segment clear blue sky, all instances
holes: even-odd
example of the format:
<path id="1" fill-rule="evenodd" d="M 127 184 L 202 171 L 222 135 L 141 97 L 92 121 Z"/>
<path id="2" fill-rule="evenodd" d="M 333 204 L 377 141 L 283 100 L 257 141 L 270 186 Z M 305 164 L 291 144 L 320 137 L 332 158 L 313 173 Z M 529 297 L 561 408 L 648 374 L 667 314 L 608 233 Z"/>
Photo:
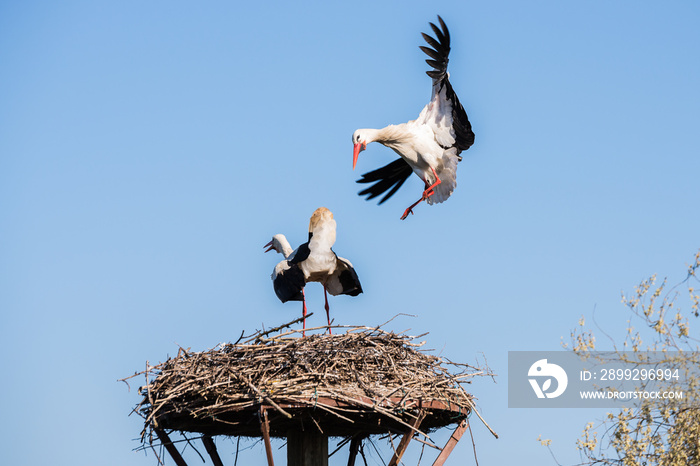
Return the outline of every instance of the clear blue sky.
<path id="1" fill-rule="evenodd" d="M 507 351 L 558 349 L 581 315 L 592 316 L 612 334 L 620 333 L 627 317 L 619 295 L 655 272 L 677 282 L 700 244 L 700 162 L 698 140 L 700 97 L 700 4 L 693 2 L 377 2 L 268 4 L 263 2 L 5 2 L 0 3 L 0 339 L 5 356 L 0 378 L 3 407 L 1 464 L 155 464 L 155 457 L 134 451 L 142 419 L 127 414 L 140 398 L 116 380 L 177 353 L 178 344 L 199 351 L 236 338 L 242 331 L 283 323 L 299 315 L 299 306 L 276 300 L 269 277 L 278 258 L 261 250 L 274 233 L 285 233 L 295 246 L 304 241 L 310 213 L 321 205 L 333 210 L 339 227 L 335 251 L 354 262 L 366 292 L 358 298 L 333 298 L 330 308 L 337 323 L 375 325 L 402 311 L 418 317 L 395 320 L 390 328 L 418 334 L 428 331 L 428 345 L 454 361 L 473 362 L 483 354 L 498 375 L 496 384 L 484 378 L 471 386 L 485 417 L 502 438 L 496 441 L 476 420 L 473 427 L 481 464 L 554 464 L 536 437 L 551 438 L 559 462 L 576 463 L 575 439 L 587 421 L 603 417 L 605 411 L 508 409 L 507 398 Z M 351 135 L 356 128 L 379 127 L 415 118 L 431 94 L 419 35 L 440 13 L 452 32 L 451 80 L 472 121 L 477 140 L 459 165 L 457 190 L 444 205 L 419 205 L 414 216 L 401 223 L 398 216 L 420 195 L 422 184 L 415 176 L 390 200 L 380 207 L 357 196 L 357 176 L 395 159 L 392 151 L 376 144 L 367 148 L 353 173 Z M 307 290 L 313 325 L 321 324 L 323 295 L 317 285 Z M 455 451 L 451 464 L 473 464 L 471 445 L 467 439 Z M 245 464 L 264 464 L 260 444 L 245 452 Z"/>

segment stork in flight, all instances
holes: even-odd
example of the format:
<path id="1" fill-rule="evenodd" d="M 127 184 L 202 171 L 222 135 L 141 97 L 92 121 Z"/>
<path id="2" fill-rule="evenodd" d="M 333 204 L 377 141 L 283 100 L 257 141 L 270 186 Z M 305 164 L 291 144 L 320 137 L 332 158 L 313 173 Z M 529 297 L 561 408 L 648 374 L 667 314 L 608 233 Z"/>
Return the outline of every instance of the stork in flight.
<path id="1" fill-rule="evenodd" d="M 305 285 L 310 282 L 318 282 L 323 285 L 329 333 L 331 333 L 330 324 L 329 305 L 327 295 L 329 293 L 334 296 L 341 294 L 356 296 L 363 292 L 358 276 L 349 260 L 336 256 L 332 248 L 336 238 L 336 223 L 331 212 L 324 206 L 314 212 L 310 220 L 308 241 L 293 251 L 285 236 L 281 234 L 274 235 L 271 241 L 265 245 L 267 251 L 275 250 L 286 258 L 276 265 L 272 275 L 273 285 L 276 295 L 283 303 L 289 301 L 303 301 L 303 329 L 307 328 L 305 322 L 307 311 L 304 292 Z"/>
<path id="2" fill-rule="evenodd" d="M 357 129 L 352 137 L 354 147 L 353 164 L 354 170 L 360 152 L 371 142 L 378 142 L 394 150 L 401 157 L 383 167 L 364 174 L 357 183 L 374 183 L 359 193 L 360 197 L 368 194 L 367 201 L 387 192 L 378 204 L 383 203 L 393 195 L 413 172 L 426 184 L 420 199 L 406 209 L 401 219 L 405 219 L 417 204 L 424 201 L 431 205 L 445 201 L 455 190 L 457 163 L 462 160 L 460 153 L 472 145 L 475 137 L 466 113 L 452 87 L 447 70 L 450 41 L 449 31 L 442 18 L 438 17 L 441 28 L 430 22 L 435 38 L 423 33 L 423 38 L 430 47 L 420 46 L 421 50 L 431 58 L 425 60 L 433 69 L 426 72 L 432 79 L 432 97 L 415 120 L 379 129 Z"/>

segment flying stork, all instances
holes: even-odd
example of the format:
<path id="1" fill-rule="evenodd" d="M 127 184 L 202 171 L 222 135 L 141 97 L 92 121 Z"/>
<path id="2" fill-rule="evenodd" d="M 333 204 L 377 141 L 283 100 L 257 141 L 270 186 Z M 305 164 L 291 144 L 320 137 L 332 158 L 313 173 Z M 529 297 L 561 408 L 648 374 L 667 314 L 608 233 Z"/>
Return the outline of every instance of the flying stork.
<path id="1" fill-rule="evenodd" d="M 329 293 L 334 296 L 341 294 L 356 296 L 363 292 L 357 273 L 349 260 L 336 256 L 332 248 L 336 238 L 336 223 L 331 212 L 326 207 L 319 207 L 313 214 L 310 220 L 308 241 L 293 251 L 285 236 L 281 234 L 274 235 L 271 241 L 265 245 L 267 251 L 275 250 L 286 258 L 276 265 L 272 275 L 273 285 L 276 295 L 283 303 L 289 301 L 303 301 L 304 331 L 307 311 L 304 292 L 305 285 L 310 282 L 318 282 L 323 285 L 329 334 L 331 333 L 330 324 L 329 305 L 327 295 Z"/>
<path id="2" fill-rule="evenodd" d="M 364 174 L 357 183 L 374 183 L 359 193 L 360 197 L 368 194 L 367 201 L 387 192 L 378 204 L 383 203 L 393 195 L 413 172 L 426 184 L 420 199 L 406 209 L 401 219 L 405 219 L 417 204 L 424 201 L 431 205 L 445 201 L 455 190 L 457 163 L 462 160 L 460 154 L 474 143 L 474 135 L 466 113 L 452 87 L 447 70 L 450 41 L 449 31 L 442 18 L 438 17 L 441 28 L 430 22 L 435 38 L 423 33 L 423 38 L 430 47 L 420 46 L 421 50 L 430 57 L 426 61 L 433 69 L 426 72 L 432 79 L 432 97 L 415 120 L 379 129 L 357 129 L 352 137 L 354 147 L 353 160 L 353 170 L 356 166 L 359 153 L 371 142 L 378 142 L 394 150 L 401 157 L 383 167 Z"/>

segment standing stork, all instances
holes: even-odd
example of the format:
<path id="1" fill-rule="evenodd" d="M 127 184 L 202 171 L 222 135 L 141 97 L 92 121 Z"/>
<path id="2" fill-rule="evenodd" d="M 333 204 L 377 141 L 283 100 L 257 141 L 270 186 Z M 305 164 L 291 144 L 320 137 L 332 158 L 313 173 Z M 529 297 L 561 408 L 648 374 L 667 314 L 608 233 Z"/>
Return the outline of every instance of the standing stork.
<path id="1" fill-rule="evenodd" d="M 284 235 L 277 234 L 264 247 L 268 248 L 266 252 L 273 250 L 284 255 L 285 259 L 276 265 L 272 275 L 273 285 L 276 295 L 283 303 L 289 301 L 303 301 L 304 331 L 307 311 L 304 292 L 305 285 L 310 282 L 318 282 L 323 285 L 329 333 L 331 333 L 330 324 L 329 305 L 327 295 L 329 293 L 334 296 L 341 294 L 356 296 L 363 292 L 358 276 L 349 260 L 336 256 L 332 248 L 336 238 L 336 223 L 331 212 L 326 207 L 319 207 L 313 214 L 310 220 L 308 241 L 293 251 Z"/>
<path id="2" fill-rule="evenodd" d="M 431 205 L 445 201 L 455 190 L 457 163 L 462 160 L 460 153 L 472 145 L 475 137 L 466 113 L 452 87 L 447 70 L 450 41 L 449 31 L 442 18 L 438 17 L 441 28 L 430 22 L 435 38 L 423 33 L 423 38 L 430 47 L 420 46 L 421 50 L 431 58 L 425 60 L 433 69 L 426 72 L 432 79 L 432 97 L 415 120 L 379 129 L 357 129 L 352 137 L 354 147 L 353 164 L 354 170 L 360 152 L 366 149 L 367 143 L 378 142 L 394 150 L 401 157 L 386 166 L 364 174 L 357 183 L 374 183 L 359 193 L 360 197 L 368 194 L 367 201 L 387 192 L 378 204 L 383 203 L 395 193 L 413 172 L 426 184 L 420 199 L 406 209 L 401 219 L 405 219 L 417 204 L 424 201 Z"/>

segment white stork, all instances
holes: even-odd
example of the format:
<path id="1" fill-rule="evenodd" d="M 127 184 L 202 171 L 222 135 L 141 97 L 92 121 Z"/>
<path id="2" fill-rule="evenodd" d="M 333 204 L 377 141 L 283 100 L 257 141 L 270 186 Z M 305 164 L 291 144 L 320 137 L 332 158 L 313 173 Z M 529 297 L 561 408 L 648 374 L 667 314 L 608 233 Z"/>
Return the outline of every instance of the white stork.
<path id="1" fill-rule="evenodd" d="M 324 288 L 325 306 L 330 334 L 330 324 L 328 293 L 334 296 L 341 294 L 356 296 L 362 292 L 360 281 L 350 261 L 336 255 L 332 248 L 336 238 L 336 223 L 331 212 L 324 206 L 314 212 L 310 220 L 309 229 L 309 240 L 293 251 L 285 236 L 281 234 L 274 235 L 272 240 L 263 247 L 269 248 L 265 251 L 275 250 L 286 258 L 276 265 L 272 275 L 273 284 L 276 295 L 283 303 L 289 301 L 303 301 L 304 330 L 307 311 L 305 300 L 304 289 L 307 282 L 320 282 Z"/>
<path id="2" fill-rule="evenodd" d="M 441 31 L 435 24 L 429 23 L 437 39 L 423 33 L 423 37 L 430 47 L 419 46 L 430 58 L 425 61 L 434 69 L 426 72 L 432 79 L 432 95 L 430 101 L 423 109 L 416 120 L 379 129 L 357 129 L 352 136 L 354 146 L 353 169 L 356 165 L 359 153 L 366 149 L 367 143 L 378 142 L 396 151 L 400 158 L 385 166 L 365 174 L 357 183 L 374 183 L 359 193 L 360 197 L 369 194 L 367 201 L 387 192 L 378 204 L 383 203 L 395 193 L 413 172 L 425 182 L 425 188 L 421 198 L 406 209 L 401 219 L 405 219 L 417 204 L 424 200 L 431 204 L 444 202 L 455 190 L 457 164 L 462 158 L 459 154 L 473 145 L 474 137 L 470 122 L 449 81 L 447 70 L 450 41 L 449 31 L 442 18 L 438 15 Z"/>
<path id="3" fill-rule="evenodd" d="M 286 237 L 282 234 L 277 234 L 273 236 L 271 241 L 264 246 L 267 248 L 265 252 L 273 250 L 281 254 L 287 259 L 293 254 L 293 250 Z"/>

